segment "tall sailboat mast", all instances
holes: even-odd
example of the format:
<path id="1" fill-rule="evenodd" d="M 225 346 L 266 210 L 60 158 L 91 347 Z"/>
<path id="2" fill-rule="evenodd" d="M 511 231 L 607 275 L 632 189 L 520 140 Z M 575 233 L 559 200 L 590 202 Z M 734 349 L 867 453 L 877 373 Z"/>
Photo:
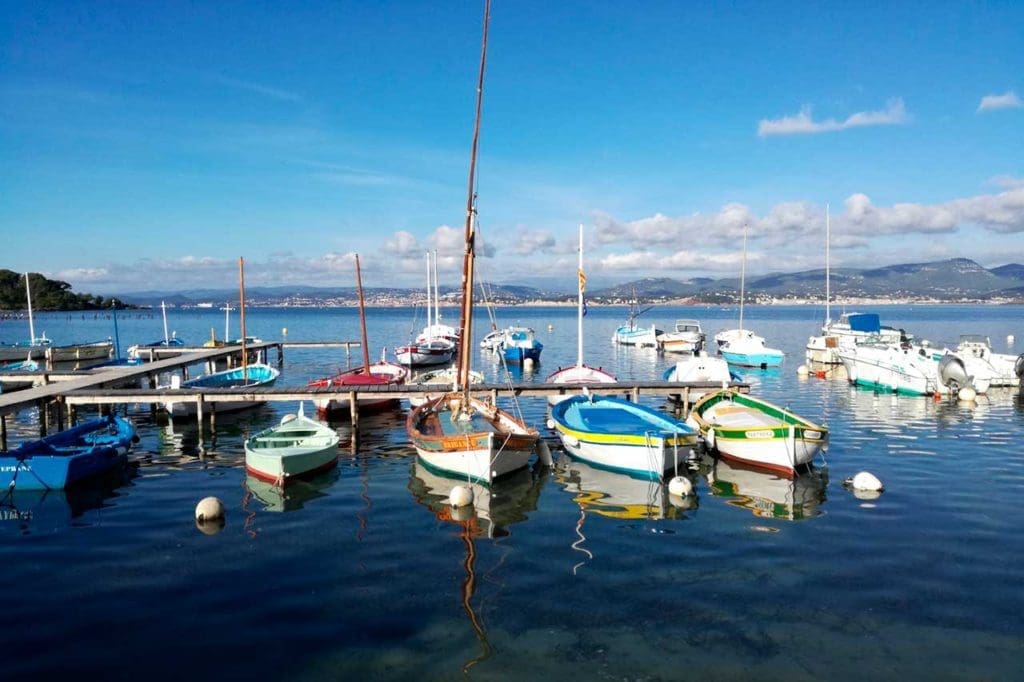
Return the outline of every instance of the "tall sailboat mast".
<path id="1" fill-rule="evenodd" d="M 490 7 L 490 0 L 485 1 L 481 55 L 478 82 L 475 117 L 468 182 L 466 214 L 464 262 L 462 282 L 462 301 L 460 325 L 460 343 L 456 386 L 468 393 L 472 337 L 472 319 L 476 224 L 475 219 L 475 175 L 480 126 Z"/>
<path id="2" fill-rule="evenodd" d="M 831 323 L 830 308 L 830 223 L 830 217 L 829 204 L 826 202 L 826 324 Z"/>
<path id="3" fill-rule="evenodd" d="M 361 341 L 363 353 L 363 370 L 365 374 L 370 374 L 370 365 L 367 335 L 365 317 L 365 306 L 363 290 L 361 280 L 361 272 L 358 254 L 355 254 L 355 259 L 359 307 L 361 328 Z"/>
<path id="4" fill-rule="evenodd" d="M 165 347 L 169 345 L 169 338 L 167 321 L 166 314 L 166 305 L 164 301 L 161 301 L 161 306 L 163 326 Z"/>
<path id="5" fill-rule="evenodd" d="M 34 331 L 34 322 L 31 295 L 31 290 L 29 280 L 29 274 L 27 271 L 25 274 L 27 303 L 30 330 L 30 338 L 29 342 L 31 346 L 36 343 L 36 339 Z"/>
<path id="6" fill-rule="evenodd" d="M 240 285 L 240 319 L 241 341 L 242 375 L 242 381 L 243 385 L 248 384 L 246 337 L 245 302 L 244 263 L 244 258 L 240 256 L 239 261 Z"/>
<path id="7" fill-rule="evenodd" d="M 740 299 L 739 327 L 742 332 L 743 328 L 745 286 L 745 273 L 747 246 L 747 225 L 744 223 L 743 238 L 743 244 L 741 266 Z"/>
<path id="8" fill-rule="evenodd" d="M 578 319 L 577 330 L 578 348 L 577 367 L 583 367 L 583 317 L 584 285 L 585 279 L 583 267 L 583 224 L 579 223 L 578 266 Z"/>
<path id="9" fill-rule="evenodd" d="M 434 304 L 435 308 L 434 323 L 439 326 L 441 322 L 438 273 L 437 266 L 437 252 L 435 248 L 433 252 L 433 267 L 434 289 Z M 428 306 L 430 293 L 428 289 Z"/>

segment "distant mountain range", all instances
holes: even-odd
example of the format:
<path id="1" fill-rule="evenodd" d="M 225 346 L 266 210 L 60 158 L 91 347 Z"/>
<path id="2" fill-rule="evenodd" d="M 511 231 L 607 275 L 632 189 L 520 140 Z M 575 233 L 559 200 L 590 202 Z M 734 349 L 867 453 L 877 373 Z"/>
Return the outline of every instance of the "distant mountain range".
<path id="1" fill-rule="evenodd" d="M 831 289 L 834 297 L 842 299 L 973 301 L 1007 301 L 1024 302 L 1024 264 L 1010 264 L 988 269 L 969 259 L 958 258 L 942 261 L 896 265 L 869 269 L 840 268 L 831 270 Z M 641 302 L 683 301 L 697 303 L 731 303 L 739 300 L 739 277 L 717 279 L 701 277 L 692 279 L 647 278 L 587 292 L 588 300 L 597 303 L 623 303 L 635 297 Z M 775 273 L 747 278 L 746 289 L 747 300 L 824 300 L 825 274 L 824 268 L 793 273 Z M 352 305 L 358 300 L 355 287 L 276 286 L 248 288 L 247 299 L 252 305 L 285 306 Z M 159 305 L 161 301 L 178 306 L 219 305 L 237 300 L 237 290 L 196 289 L 176 292 L 147 291 L 120 295 L 121 300 L 138 305 Z M 487 300 L 500 304 L 519 304 L 531 302 L 566 302 L 576 299 L 573 291 L 489 283 L 484 285 Z M 422 297 L 422 291 L 415 288 L 366 288 L 363 294 L 370 305 L 405 305 Z M 449 299 L 457 297 L 457 290 L 442 288 L 442 296 Z"/>

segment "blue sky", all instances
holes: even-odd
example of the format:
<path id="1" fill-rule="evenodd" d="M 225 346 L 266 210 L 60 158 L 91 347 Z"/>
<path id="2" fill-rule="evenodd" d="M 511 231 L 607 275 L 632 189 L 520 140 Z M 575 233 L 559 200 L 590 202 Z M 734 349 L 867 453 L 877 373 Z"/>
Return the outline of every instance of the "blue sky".
<path id="1" fill-rule="evenodd" d="M 725 3 L 496 0 L 492 12 L 479 167 L 482 277 L 496 281 L 574 284 L 576 225 L 586 224 L 588 277 L 593 287 L 645 276 L 728 276 L 738 274 L 742 228 L 748 224 L 750 273 L 823 267 L 825 204 L 831 205 L 833 266 L 857 267 L 965 256 L 989 267 L 1024 261 L 1024 9 L 1022 3 Z M 4 3 L 0 35 L 0 267 L 41 272 L 95 294 L 235 285 L 237 256 L 246 256 L 248 285 L 351 285 L 353 253 L 359 253 L 367 286 L 420 283 L 426 248 L 439 249 L 443 283 L 458 284 L 482 8 L 478 2 L 169 3 Z"/>

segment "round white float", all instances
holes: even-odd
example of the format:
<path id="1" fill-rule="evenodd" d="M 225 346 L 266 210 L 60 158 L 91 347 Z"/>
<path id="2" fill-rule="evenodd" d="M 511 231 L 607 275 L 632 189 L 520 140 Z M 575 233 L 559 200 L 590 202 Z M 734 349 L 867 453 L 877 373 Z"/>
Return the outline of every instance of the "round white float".
<path id="1" fill-rule="evenodd" d="M 797 371 L 797 375 L 801 377 L 806 377 L 809 373 L 809 369 L 806 365 L 802 365 L 798 366 Z"/>
<path id="2" fill-rule="evenodd" d="M 523 361 L 523 369 L 529 371 L 533 369 L 534 365 L 534 361 L 530 358 L 525 358 Z"/>
<path id="3" fill-rule="evenodd" d="M 202 499 L 197 505 L 195 511 L 195 517 L 196 521 L 201 523 L 225 518 L 225 509 L 223 504 L 218 498 L 210 496 Z"/>
<path id="4" fill-rule="evenodd" d="M 958 390 L 958 400 L 962 402 L 969 402 L 967 403 L 975 402 L 977 395 L 976 391 L 970 387 L 964 387 Z"/>
<path id="5" fill-rule="evenodd" d="M 693 493 L 693 485 L 691 480 L 682 476 L 675 476 L 669 481 L 668 488 L 670 494 L 685 498 Z"/>
<path id="6" fill-rule="evenodd" d="M 846 481 L 853 490 L 876 492 L 880 492 L 884 490 L 882 482 L 874 475 L 869 472 L 863 471 L 858 473 L 850 479 Z"/>
<path id="7" fill-rule="evenodd" d="M 453 507 L 459 508 L 472 505 L 474 497 L 473 490 L 467 486 L 457 485 L 452 488 L 449 497 L 449 504 Z"/>

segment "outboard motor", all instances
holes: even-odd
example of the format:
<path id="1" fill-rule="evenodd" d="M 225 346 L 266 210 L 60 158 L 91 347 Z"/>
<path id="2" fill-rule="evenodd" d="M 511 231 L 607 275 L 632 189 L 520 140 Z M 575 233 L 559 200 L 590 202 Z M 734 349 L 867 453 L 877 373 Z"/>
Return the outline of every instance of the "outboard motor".
<path id="1" fill-rule="evenodd" d="M 954 354 L 948 352 L 939 360 L 937 371 L 939 380 L 941 384 L 954 390 L 965 387 L 972 386 L 972 377 L 968 375 L 964 364 L 962 360 Z"/>

